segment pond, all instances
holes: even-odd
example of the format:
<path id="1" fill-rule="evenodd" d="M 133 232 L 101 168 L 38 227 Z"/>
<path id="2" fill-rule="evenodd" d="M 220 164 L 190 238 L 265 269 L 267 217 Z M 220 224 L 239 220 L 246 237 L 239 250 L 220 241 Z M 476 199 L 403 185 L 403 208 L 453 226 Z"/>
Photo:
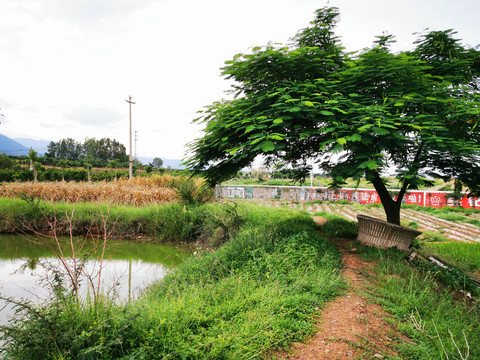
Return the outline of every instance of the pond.
<path id="1" fill-rule="evenodd" d="M 114 297 L 120 301 L 125 301 L 138 295 L 139 291 L 151 283 L 164 277 L 167 273 L 180 264 L 192 254 L 185 248 L 161 245 L 145 242 L 129 240 L 109 239 L 106 243 L 104 261 L 100 262 L 94 259 L 101 257 L 103 246 L 102 239 L 79 239 L 73 241 L 77 259 L 81 259 L 81 254 L 90 254 L 89 259 L 85 261 L 83 269 L 97 287 L 99 269 L 101 265 L 102 292 Z M 58 244 L 53 239 L 47 238 L 41 240 L 42 244 L 38 244 L 39 239 L 27 238 L 25 236 L 0 234 L 0 295 L 5 298 L 28 299 L 36 303 L 44 301 L 49 296 L 51 287 L 47 284 L 48 279 L 53 279 L 51 271 L 47 272 L 47 268 L 53 268 L 65 274 L 65 267 L 57 259 L 48 245 L 52 246 L 58 252 L 60 248 L 66 257 L 72 255 L 70 238 L 64 237 L 60 238 Z M 0 324 L 5 324 L 7 320 L 13 313 L 12 306 L 8 305 L 0 313 Z M 85 296 L 87 291 L 91 294 L 85 276 L 80 283 L 80 290 L 81 296 Z M 5 300 L 0 300 L 0 309 L 6 305 Z M 72 266 L 71 259 L 68 266 Z"/>

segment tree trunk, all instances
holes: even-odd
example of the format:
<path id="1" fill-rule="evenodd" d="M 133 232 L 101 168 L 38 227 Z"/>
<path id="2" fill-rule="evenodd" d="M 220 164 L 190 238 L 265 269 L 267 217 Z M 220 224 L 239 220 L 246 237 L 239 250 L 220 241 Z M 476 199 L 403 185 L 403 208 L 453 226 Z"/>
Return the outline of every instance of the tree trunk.
<path id="1" fill-rule="evenodd" d="M 387 217 L 387 221 L 390 223 L 401 226 L 400 219 L 400 208 L 401 203 L 398 203 L 394 200 L 392 204 L 383 204 L 385 213 Z"/>
<path id="2" fill-rule="evenodd" d="M 403 197 L 404 191 L 401 191 L 396 201 L 392 198 L 388 190 L 377 172 L 372 171 L 373 178 L 371 181 L 380 198 L 382 204 L 387 218 L 388 222 L 396 225 L 400 225 L 400 213 L 401 201 Z"/>

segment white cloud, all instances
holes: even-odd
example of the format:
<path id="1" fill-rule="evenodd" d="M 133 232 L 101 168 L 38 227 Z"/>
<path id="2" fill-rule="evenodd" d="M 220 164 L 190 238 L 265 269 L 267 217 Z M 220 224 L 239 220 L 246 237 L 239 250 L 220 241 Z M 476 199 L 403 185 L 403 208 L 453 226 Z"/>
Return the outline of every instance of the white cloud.
<path id="1" fill-rule="evenodd" d="M 82 140 L 86 137 L 111 137 L 128 145 L 128 104 L 123 100 L 133 94 L 133 126 L 138 132 L 138 154 L 174 158 L 180 158 L 185 152 L 184 145 L 200 135 L 199 127 L 190 124 L 199 115 L 195 112 L 225 96 L 229 83 L 220 77 L 220 68 L 238 52 L 247 52 L 254 46 L 274 42 L 284 43 L 300 29 L 308 26 L 316 9 L 325 5 L 327 1 L 311 0 L 207 0 L 203 1 L 185 0 L 0 0 L 0 106 L 7 119 L 0 126 L 0 131 L 7 136 L 52 140 L 68 137 Z M 458 36 L 474 46 L 480 42 L 476 28 L 479 6 L 476 0 L 459 0 L 453 4 L 445 0 L 437 0 L 390 2 L 379 0 L 331 0 L 329 4 L 340 7 L 341 17 L 337 32 L 350 51 L 370 46 L 375 36 L 386 30 L 397 36 L 396 50 L 410 48 L 414 31 L 420 31 L 428 26 L 440 29 L 455 27 L 459 32 Z"/>

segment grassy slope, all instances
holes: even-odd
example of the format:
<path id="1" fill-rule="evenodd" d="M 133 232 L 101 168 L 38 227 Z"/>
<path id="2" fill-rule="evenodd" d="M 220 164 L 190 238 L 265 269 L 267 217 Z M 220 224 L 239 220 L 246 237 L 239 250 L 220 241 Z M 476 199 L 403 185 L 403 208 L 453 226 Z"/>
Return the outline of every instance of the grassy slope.
<path id="1" fill-rule="evenodd" d="M 314 312 L 345 287 L 339 271 L 340 261 L 338 252 L 316 232 L 313 222 L 308 216 L 283 210 L 274 211 L 252 207 L 240 207 L 239 212 L 245 222 L 233 239 L 215 252 L 209 252 L 188 261 L 157 285 L 151 287 L 140 300 L 127 305 L 116 305 L 108 301 L 93 305 L 74 306 L 68 299 L 59 298 L 37 311 L 28 311 L 2 338 L 9 343 L 7 358 L 37 359 L 42 358 L 83 359 L 101 358 L 196 359 L 237 359 L 260 358 L 274 349 L 302 339 L 314 330 Z"/>
<path id="2" fill-rule="evenodd" d="M 394 316 L 394 320 L 405 334 L 415 342 L 410 344 L 399 344 L 399 349 L 405 359 L 436 359 L 461 358 L 458 349 L 464 355 L 470 350 L 471 359 L 480 357 L 480 310 L 479 303 L 456 295 L 447 287 L 437 282 L 436 277 L 436 270 L 413 266 L 405 261 L 405 254 L 394 250 L 380 250 L 372 248 L 359 247 L 364 259 L 377 262 L 373 271 L 367 274 L 370 282 L 369 295 L 374 301 L 379 303 Z"/>

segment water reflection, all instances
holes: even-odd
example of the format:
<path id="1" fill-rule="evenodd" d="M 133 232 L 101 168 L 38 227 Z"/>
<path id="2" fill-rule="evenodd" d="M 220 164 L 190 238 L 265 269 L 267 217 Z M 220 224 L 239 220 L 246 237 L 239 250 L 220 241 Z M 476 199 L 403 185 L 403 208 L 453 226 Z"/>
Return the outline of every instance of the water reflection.
<path id="1" fill-rule="evenodd" d="M 170 271 L 191 255 L 184 249 L 179 249 L 174 247 L 128 241 L 113 240 L 108 242 L 107 258 L 102 265 L 102 280 L 101 293 L 113 296 L 120 301 L 125 301 L 139 294 L 139 291 L 151 283 L 162 278 Z M 54 266 L 61 270 L 62 266 L 55 258 L 48 257 L 51 253 L 46 247 L 34 244 L 30 241 L 20 236 L 0 235 L 0 293 L 4 298 L 29 299 L 36 303 L 41 303 L 50 296 L 45 282 L 47 278 L 46 266 Z M 92 275 L 91 279 L 96 286 L 99 263 L 93 260 L 85 261 L 84 272 Z M 0 312 L 0 323 L 4 323 L 13 313 L 10 305 Z M 80 296 L 85 297 L 90 289 L 84 277 L 80 284 Z M 93 244 L 87 243 L 84 249 L 88 249 Z M 0 300 L 0 308 L 4 306 L 5 302 Z M 61 240 L 67 242 L 69 238 Z"/>

